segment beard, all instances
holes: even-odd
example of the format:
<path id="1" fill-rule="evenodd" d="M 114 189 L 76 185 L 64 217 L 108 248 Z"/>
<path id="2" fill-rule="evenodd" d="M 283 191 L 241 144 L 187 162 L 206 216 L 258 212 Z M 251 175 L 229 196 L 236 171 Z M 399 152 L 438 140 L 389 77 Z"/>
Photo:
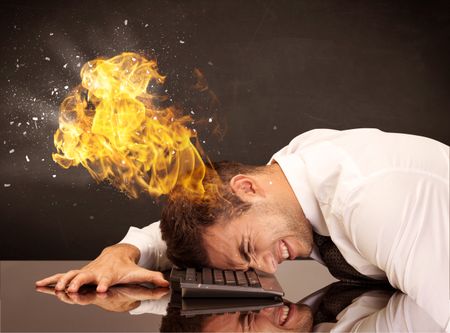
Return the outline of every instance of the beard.
<path id="1" fill-rule="evenodd" d="M 281 202 L 270 203 L 264 202 L 253 204 L 252 209 L 265 219 L 269 219 L 272 221 L 277 221 L 275 228 L 274 225 L 269 226 L 274 232 L 276 238 L 288 235 L 296 237 L 300 242 L 303 248 L 302 251 L 306 257 L 309 256 L 312 251 L 313 242 L 312 227 L 311 223 L 307 219 L 302 210 L 292 206 Z"/>

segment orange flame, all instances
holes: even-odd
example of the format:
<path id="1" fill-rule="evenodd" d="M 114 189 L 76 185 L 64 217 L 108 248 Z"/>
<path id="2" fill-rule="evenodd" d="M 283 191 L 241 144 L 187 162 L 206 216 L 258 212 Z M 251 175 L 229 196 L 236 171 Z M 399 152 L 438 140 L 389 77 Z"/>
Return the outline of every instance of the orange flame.
<path id="1" fill-rule="evenodd" d="M 196 141 L 196 132 L 186 127 L 186 123 L 192 120 L 189 116 L 178 116 L 174 107 L 158 109 L 153 102 L 156 97 L 147 91 L 148 82 L 163 83 L 165 78 L 158 73 L 156 62 L 134 53 L 124 53 L 109 59 L 96 59 L 85 64 L 81 71 L 82 82 L 62 103 L 60 109 L 59 127 L 54 136 L 54 142 L 57 152 L 52 155 L 54 161 L 66 169 L 72 166 L 83 165 L 97 182 L 106 180 L 134 199 L 143 191 L 155 196 L 169 194 L 175 187 L 183 189 L 183 195 L 194 197 L 203 195 L 204 191 L 202 181 L 205 174 L 205 165 L 199 152 L 191 141 Z"/>

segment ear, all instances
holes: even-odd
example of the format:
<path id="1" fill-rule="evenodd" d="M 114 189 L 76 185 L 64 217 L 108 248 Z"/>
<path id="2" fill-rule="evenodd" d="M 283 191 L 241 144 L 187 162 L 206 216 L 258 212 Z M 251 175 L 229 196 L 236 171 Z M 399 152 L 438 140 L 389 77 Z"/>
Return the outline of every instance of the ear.
<path id="1" fill-rule="evenodd" d="M 241 198 L 242 200 L 251 202 L 264 194 L 262 190 L 258 185 L 257 181 L 253 177 L 246 175 L 239 174 L 235 176 L 230 180 L 230 186 L 233 192 Z"/>

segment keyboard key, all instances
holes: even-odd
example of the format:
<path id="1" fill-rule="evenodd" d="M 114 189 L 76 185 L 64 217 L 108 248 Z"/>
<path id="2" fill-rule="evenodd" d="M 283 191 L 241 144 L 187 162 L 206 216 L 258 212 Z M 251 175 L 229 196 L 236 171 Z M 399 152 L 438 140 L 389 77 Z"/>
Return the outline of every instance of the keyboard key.
<path id="1" fill-rule="evenodd" d="M 205 284 L 213 284 L 212 270 L 209 268 L 203 268 L 202 271 L 202 283 Z"/>
<path id="2" fill-rule="evenodd" d="M 250 270 L 250 271 L 245 272 L 246 275 L 249 282 L 250 286 L 255 287 L 261 287 L 261 283 L 260 285 L 259 279 L 255 271 Z"/>
<path id="3" fill-rule="evenodd" d="M 244 272 L 242 271 L 235 271 L 237 283 L 240 286 L 248 286 L 247 279 Z"/>
<path id="4" fill-rule="evenodd" d="M 228 285 L 236 285 L 236 281 L 235 277 L 234 272 L 229 270 L 226 270 L 224 271 L 226 283 Z"/>
<path id="5" fill-rule="evenodd" d="M 193 268 L 187 268 L 186 270 L 186 274 L 185 281 L 188 282 L 192 283 L 196 282 L 196 270 Z"/>
<path id="6" fill-rule="evenodd" d="M 214 269 L 213 272 L 214 279 L 214 283 L 217 284 L 223 285 L 224 284 L 224 280 L 223 273 L 221 270 Z"/>

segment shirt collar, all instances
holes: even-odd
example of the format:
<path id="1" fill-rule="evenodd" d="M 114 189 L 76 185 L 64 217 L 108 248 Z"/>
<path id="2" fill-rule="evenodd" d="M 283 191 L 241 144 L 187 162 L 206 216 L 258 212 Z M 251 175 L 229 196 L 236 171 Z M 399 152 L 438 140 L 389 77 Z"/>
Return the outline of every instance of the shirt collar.
<path id="1" fill-rule="evenodd" d="M 330 235 L 327 228 L 321 211 L 319 205 L 309 181 L 307 177 L 307 172 L 305 164 L 301 158 L 294 154 L 289 154 L 283 155 L 278 153 L 274 155 L 269 163 L 276 161 L 280 166 L 296 196 L 306 217 L 310 222 L 314 230 L 319 233 L 326 236 Z"/>

